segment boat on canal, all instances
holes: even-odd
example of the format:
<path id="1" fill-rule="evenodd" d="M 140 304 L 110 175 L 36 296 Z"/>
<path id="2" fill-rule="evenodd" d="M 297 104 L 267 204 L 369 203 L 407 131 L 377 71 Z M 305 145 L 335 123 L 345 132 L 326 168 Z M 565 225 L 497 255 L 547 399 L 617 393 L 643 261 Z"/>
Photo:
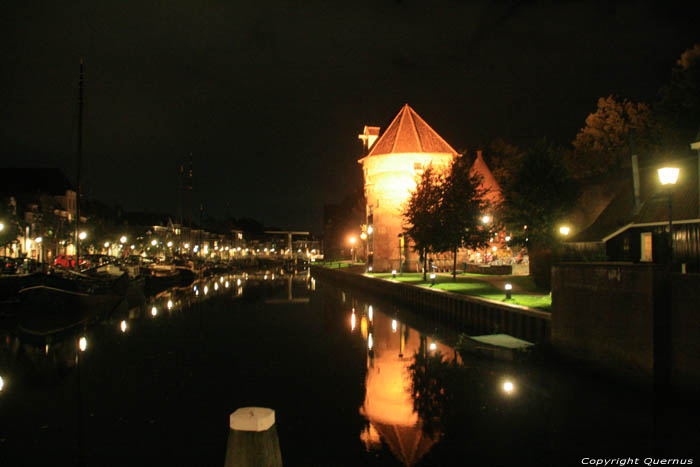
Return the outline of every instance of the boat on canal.
<path id="1" fill-rule="evenodd" d="M 62 277 L 56 274 L 46 275 L 45 283 L 24 288 L 18 292 L 20 307 L 18 326 L 21 331 L 31 334 L 44 335 L 82 325 L 111 311 L 125 299 L 129 283 L 127 275 L 123 273 L 117 276 L 91 276 L 73 272 L 73 277 Z"/>

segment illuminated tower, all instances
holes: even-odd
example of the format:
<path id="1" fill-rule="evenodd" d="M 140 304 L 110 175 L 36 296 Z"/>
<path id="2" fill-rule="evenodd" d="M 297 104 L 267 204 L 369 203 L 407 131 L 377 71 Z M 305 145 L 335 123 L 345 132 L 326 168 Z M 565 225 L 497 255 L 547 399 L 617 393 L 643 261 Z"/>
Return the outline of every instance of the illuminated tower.
<path id="1" fill-rule="evenodd" d="M 363 167 L 368 226 L 372 227 L 368 240 L 374 271 L 387 271 L 399 268 L 399 263 L 410 263 L 410 269 L 415 270 L 416 257 L 405 244 L 402 248 L 403 218 L 401 212 L 405 203 L 416 186 L 416 179 L 430 163 L 436 170 L 445 170 L 458 153 L 423 120 L 407 103 L 400 111 L 382 135 L 372 144 L 379 130 L 377 127 L 365 127 L 364 133 L 360 136 L 369 151 L 367 155 L 358 161 Z"/>

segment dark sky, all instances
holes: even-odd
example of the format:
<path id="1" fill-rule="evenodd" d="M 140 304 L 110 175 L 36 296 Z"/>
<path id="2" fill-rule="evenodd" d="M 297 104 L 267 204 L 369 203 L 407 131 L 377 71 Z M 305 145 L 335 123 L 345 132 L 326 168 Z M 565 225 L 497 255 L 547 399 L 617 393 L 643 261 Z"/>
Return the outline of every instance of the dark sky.
<path id="1" fill-rule="evenodd" d="M 0 47 L 2 51 L 0 146 L 4 166 L 58 166 L 74 178 L 77 123 L 77 85 L 80 56 L 86 59 L 84 154 L 87 186 L 96 198 L 134 210 L 178 212 L 178 167 L 193 152 L 197 205 L 201 198 L 207 213 L 216 216 L 250 216 L 281 227 L 321 231 L 322 204 L 336 202 L 361 183 L 358 163 L 361 147 L 357 137 L 366 123 L 386 127 L 404 103 L 408 103 L 456 149 L 471 149 L 495 136 L 521 145 L 544 135 L 564 144 L 570 142 L 600 97 L 612 94 L 650 102 L 683 50 L 700 41 L 695 12 L 651 2 L 626 2 L 616 7 L 604 2 L 462 2 L 458 1 L 280 2 L 87 0 L 70 2 L 15 2 L 0 18 Z"/>

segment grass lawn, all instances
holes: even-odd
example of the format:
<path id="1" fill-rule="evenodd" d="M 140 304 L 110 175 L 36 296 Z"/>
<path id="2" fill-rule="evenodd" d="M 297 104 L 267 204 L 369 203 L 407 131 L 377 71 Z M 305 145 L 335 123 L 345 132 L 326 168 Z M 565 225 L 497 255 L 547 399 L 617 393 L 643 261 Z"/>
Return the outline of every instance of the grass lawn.
<path id="1" fill-rule="evenodd" d="M 479 274 L 459 274 L 455 283 L 450 276 L 440 275 L 436 277 L 434 288 L 467 295 L 540 309 L 546 311 L 550 311 L 551 305 L 551 299 L 549 292 L 537 289 L 529 276 L 492 276 L 490 277 L 504 278 L 531 294 L 514 292 L 511 294 L 512 298 L 507 300 L 505 296 L 505 291 L 482 279 L 487 275 Z M 424 287 L 431 287 L 430 279 L 424 283 L 422 273 L 405 273 L 394 280 Z M 388 273 L 370 274 L 375 277 L 391 279 L 392 275 Z"/>

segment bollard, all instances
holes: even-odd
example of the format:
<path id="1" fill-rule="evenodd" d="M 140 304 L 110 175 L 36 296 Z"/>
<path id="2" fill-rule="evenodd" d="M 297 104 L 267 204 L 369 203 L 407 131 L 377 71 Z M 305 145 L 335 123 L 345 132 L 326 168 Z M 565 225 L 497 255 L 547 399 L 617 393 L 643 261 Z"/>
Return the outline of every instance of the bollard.
<path id="1" fill-rule="evenodd" d="M 273 409 L 256 407 L 247 407 L 238 409 L 230 415 L 230 429 L 228 437 L 225 463 L 225 467 L 282 467 L 282 461 L 275 421 L 275 413 Z"/>

